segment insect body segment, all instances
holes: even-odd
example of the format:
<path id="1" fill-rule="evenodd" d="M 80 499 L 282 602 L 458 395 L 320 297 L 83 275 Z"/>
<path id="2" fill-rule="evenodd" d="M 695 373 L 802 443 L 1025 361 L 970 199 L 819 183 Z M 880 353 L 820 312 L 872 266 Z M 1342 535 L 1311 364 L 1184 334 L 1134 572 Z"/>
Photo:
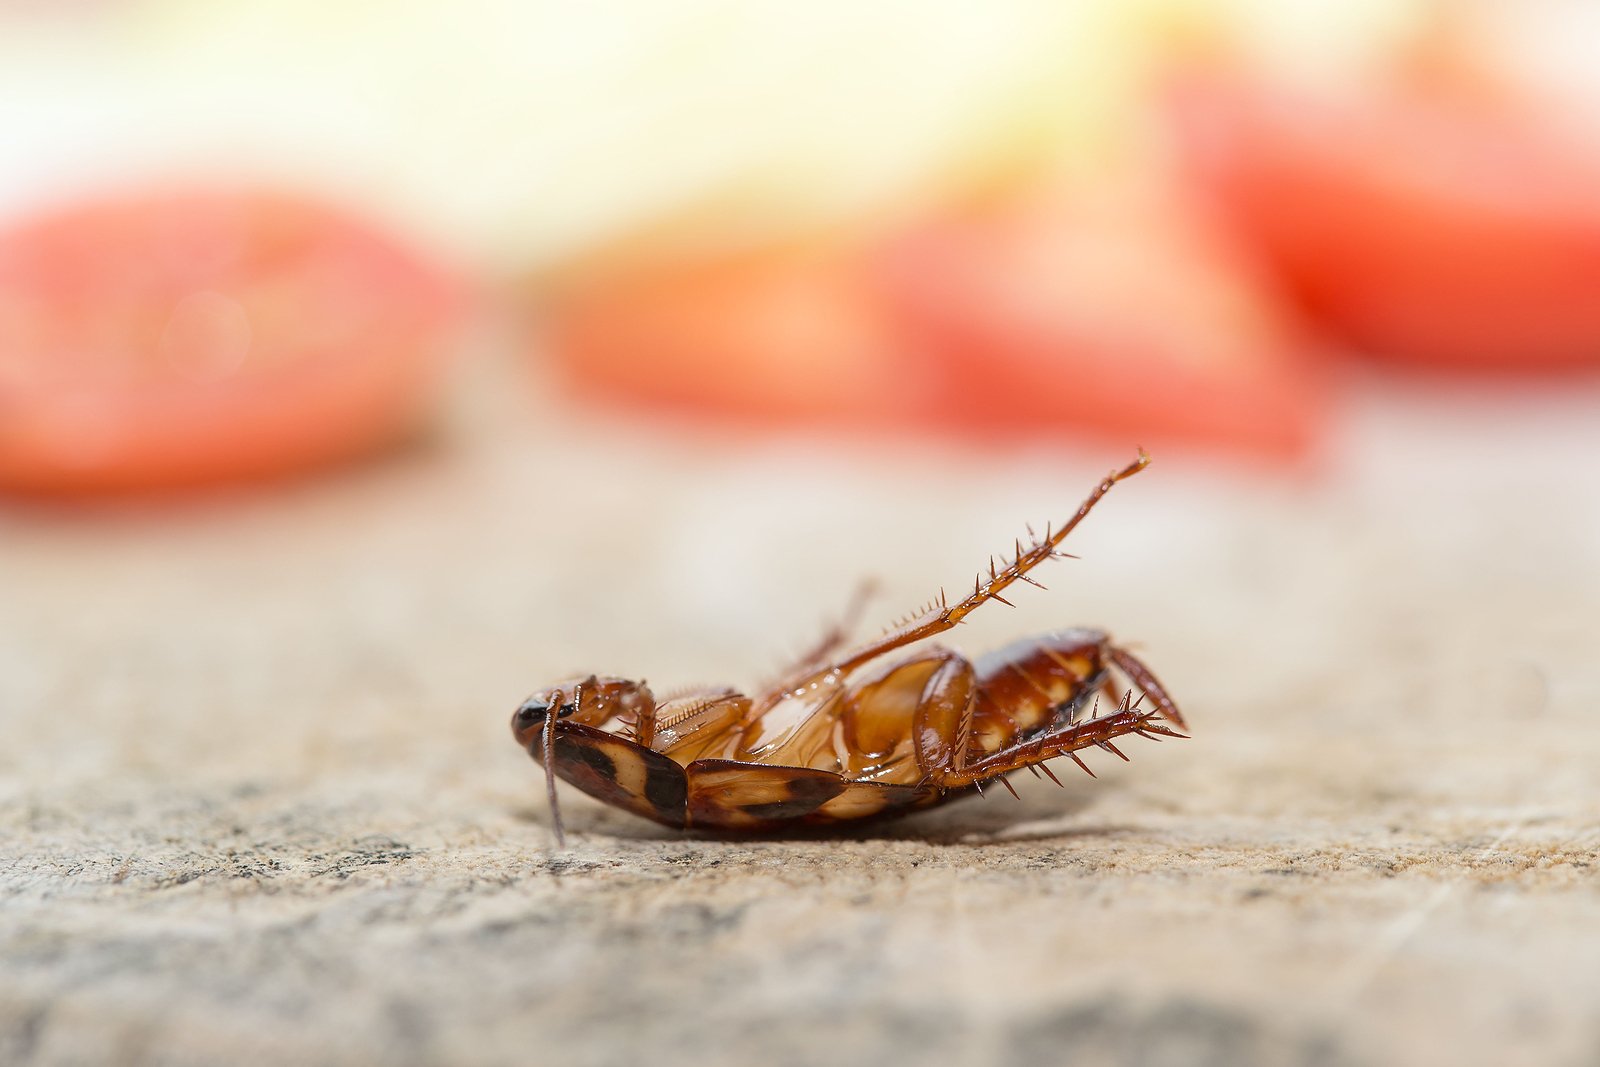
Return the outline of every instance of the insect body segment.
<path id="1" fill-rule="evenodd" d="M 553 782 L 556 776 L 605 802 L 670 826 L 757 832 L 792 825 L 837 823 L 904 813 L 977 791 L 1015 771 L 1064 756 L 1089 770 L 1077 752 L 1094 746 L 1126 759 L 1113 741 L 1123 736 L 1182 737 L 1183 719 L 1172 699 L 1145 664 L 1097 630 L 1064 630 L 1014 643 L 973 663 L 954 650 L 932 645 L 897 660 L 887 654 L 953 628 L 979 605 L 1000 595 L 1045 560 L 1112 485 L 1144 467 L 1143 452 L 1137 462 L 1105 478 L 1067 524 L 1015 549 L 1013 559 L 979 576 L 972 594 L 952 605 L 943 594 L 925 611 L 858 648 L 841 652 L 842 638 L 835 633 L 775 685 L 752 697 L 730 689 L 702 690 L 658 701 L 644 683 L 593 675 L 530 696 L 512 717 L 515 738 L 546 769 L 557 838 L 563 837 Z"/>

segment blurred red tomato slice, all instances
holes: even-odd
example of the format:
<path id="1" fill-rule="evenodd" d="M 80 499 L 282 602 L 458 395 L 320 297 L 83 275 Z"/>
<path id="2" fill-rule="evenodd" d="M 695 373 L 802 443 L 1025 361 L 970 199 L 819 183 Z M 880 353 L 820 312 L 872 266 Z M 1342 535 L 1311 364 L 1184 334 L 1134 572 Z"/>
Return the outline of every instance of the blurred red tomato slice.
<path id="1" fill-rule="evenodd" d="M 1244 259 L 1180 203 L 1167 195 L 1043 193 L 925 225 L 886 247 L 879 276 L 897 313 L 930 356 L 946 366 L 952 419 L 1000 430 L 1047 428 L 1150 443 L 1195 443 L 1269 455 L 1295 455 L 1312 442 L 1323 405 L 1318 376 L 1305 358 L 1301 337 Z"/>
<path id="2" fill-rule="evenodd" d="M 856 257 L 837 244 L 770 248 L 687 263 L 620 268 L 571 286 L 553 302 L 548 321 L 549 347 L 571 384 L 599 395 L 660 407 L 686 408 L 759 421 L 841 421 L 862 418 L 902 418 L 923 402 L 916 376 L 906 379 L 900 343 L 868 285 Z"/>
<path id="3" fill-rule="evenodd" d="M 438 377 L 459 308 L 458 293 L 444 274 L 383 234 L 328 206 L 271 192 L 189 191 L 150 193 L 71 206 L 0 231 L 0 488 L 33 492 L 115 491 L 249 479 L 317 466 L 373 449 L 413 426 Z"/>
<path id="4" fill-rule="evenodd" d="M 1507 370 L 1557 370 L 1600 366 L 1600 144 L 1592 144 L 1476 87 L 1411 82 L 1337 99 L 1308 97 L 1281 87 L 1219 78 L 1189 82 L 1174 95 L 1182 141 L 1198 174 L 1212 187 L 1244 238 L 1261 250 L 1313 316 L 1341 339 L 1376 356 L 1439 366 Z"/>

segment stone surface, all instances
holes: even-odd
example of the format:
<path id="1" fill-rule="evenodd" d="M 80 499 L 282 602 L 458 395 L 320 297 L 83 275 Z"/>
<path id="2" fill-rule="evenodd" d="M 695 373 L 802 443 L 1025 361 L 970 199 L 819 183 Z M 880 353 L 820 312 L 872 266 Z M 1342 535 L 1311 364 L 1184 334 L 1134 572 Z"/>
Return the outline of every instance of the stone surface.
<path id="1" fill-rule="evenodd" d="M 757 681 L 811 639 L 865 573 L 882 580 L 884 617 L 969 573 L 1029 521 L 1060 517 L 1126 449 L 974 454 L 881 441 L 760 443 L 572 417 L 528 419 L 512 395 L 487 399 L 406 457 L 308 485 L 159 506 L 6 508 L 0 527 L 0 1063 L 402 1063 L 503 1064 L 926 1062 L 1208 1064 L 1597 1063 L 1600 1049 L 1600 398 L 1577 389 L 1557 398 L 1359 396 L 1339 442 L 1319 469 L 1284 475 L 1166 459 L 1116 491 L 1071 545 L 1083 561 L 1054 564 L 1014 610 L 985 608 L 951 642 L 976 653 L 1033 630 L 1095 623 L 1137 644 L 1185 706 L 1195 738 L 1090 758 L 1101 779 L 1020 780 L 1021 803 L 1003 794 L 832 837 L 724 841 L 669 832 L 564 793 L 571 847 L 552 850 L 541 778 L 508 738 L 507 715 L 528 689 L 583 668 L 638 675 L 661 685 Z"/>

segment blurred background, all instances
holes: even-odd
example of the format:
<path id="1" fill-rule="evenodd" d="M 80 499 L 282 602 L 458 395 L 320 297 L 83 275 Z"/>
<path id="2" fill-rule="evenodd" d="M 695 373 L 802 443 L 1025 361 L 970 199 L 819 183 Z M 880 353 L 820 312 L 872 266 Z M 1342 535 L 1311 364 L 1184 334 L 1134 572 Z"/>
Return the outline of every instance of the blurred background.
<path id="1" fill-rule="evenodd" d="M 905 840 L 987 843 L 962 863 L 1008 863 L 1006 842 L 1059 838 L 1110 878 L 1121 832 L 1151 835 L 1156 887 L 1102 912 L 1104 941 L 1040 913 L 1026 945 L 989 930 L 983 965 L 916 934 L 874 959 L 892 978 L 848 996 L 886 1011 L 855 1040 L 895 1047 L 898 996 L 979 1029 L 1126 988 L 1214 991 L 1271 1063 L 1324 1049 L 1404 1060 L 1579 1062 L 1600 1045 L 1593 967 L 1573 929 L 1593 931 L 1600 640 L 1600 6 L 1588 0 L 1008 0 L 1002 3 L 242 3 L 229 0 L 0 0 L 0 728 L 0 808 L 15 845 L 12 904 L 27 921 L 0 957 L 0 1023 L 35 1004 L 74 1004 L 104 1047 L 16 1024 L 59 1055 L 114 1055 L 129 1028 L 175 1042 L 203 1017 L 215 1056 L 360 1062 L 424 1039 L 460 1062 L 517 1062 L 535 1019 L 573 1037 L 610 1026 L 603 1005 L 649 953 L 599 932 L 657 897 L 610 896 L 534 947 L 572 950 L 558 978 L 477 946 L 418 901 L 480 885 L 468 861 L 526 895 L 548 842 L 540 779 L 505 737 L 505 716 L 534 687 L 590 669 L 679 684 L 758 684 L 838 617 L 860 578 L 877 579 L 869 626 L 964 582 L 988 553 L 1072 509 L 1101 474 L 1148 447 L 1155 464 L 1111 494 L 1037 591 L 956 634 L 969 653 L 1061 625 L 1099 625 L 1136 644 L 1179 699 L 1196 733 L 1061 799 L 1027 781 L 1020 813 L 967 804 L 911 820 Z M 332 887 L 362 896 L 297 943 L 308 972 L 263 953 L 215 963 L 251 989 L 293 980 L 325 997 L 239 1006 L 200 982 L 186 949 Z M 652 870 L 672 838 L 571 795 L 567 820 L 588 870 Z M 758 960 L 841 920 L 848 899 L 816 888 L 760 945 L 722 947 L 703 964 Z M 433 866 L 379 888 L 314 858 L 369 855 L 378 838 Z M 341 919 L 402 901 L 413 919 L 386 947 L 341 942 Z M 443 945 L 467 971 L 419 995 L 390 953 Z M 727 997 L 728 1025 L 758 1032 L 776 964 Z M 957 972 L 1029 977 L 1030 1001 L 971 999 Z M 1281 903 L 1265 870 L 1314 870 L 1321 903 Z M 903 924 L 949 922 L 850 883 Z M 1528 897 L 1438 896 L 1491 876 Z M 131 942 L 154 963 L 86 979 Z M 30 957 L 42 929 L 80 947 Z M 562 1017 L 499 1010 L 534 995 Z M 870 866 L 883 841 L 840 845 Z M 176 876 L 194 896 L 156 903 Z"/>
<path id="2" fill-rule="evenodd" d="M 1396 372 L 1595 375 L 1600 364 L 1600 90 L 1594 5 L 1579 2 L 1143 0 L 1134 3 L 878 4 L 867 9 L 779 4 L 437 5 L 5 4 L 0 70 L 0 211 L 6 234 L 0 269 L 0 485 L 29 492 L 70 493 L 250 479 L 366 453 L 426 423 L 488 362 L 516 375 L 528 406 L 700 424 L 965 443 L 1096 442 L 1283 463 L 1315 456 L 1340 427 L 1349 382 Z M 470 430 L 485 437 L 505 428 L 485 415 Z"/>

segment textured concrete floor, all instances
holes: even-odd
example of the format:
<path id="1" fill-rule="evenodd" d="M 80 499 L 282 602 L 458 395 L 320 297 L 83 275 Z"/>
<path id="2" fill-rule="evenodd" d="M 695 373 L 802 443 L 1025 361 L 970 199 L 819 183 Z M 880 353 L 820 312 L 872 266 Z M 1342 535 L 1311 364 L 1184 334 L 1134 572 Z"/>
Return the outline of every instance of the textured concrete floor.
<path id="1" fill-rule="evenodd" d="M 1600 396 L 1573 390 L 1541 399 L 1362 395 L 1322 470 L 1252 476 L 1168 457 L 1115 492 L 1045 579 L 1052 590 L 980 612 L 954 642 L 975 653 L 1031 630 L 1096 623 L 1137 644 L 1184 704 L 1194 740 L 1128 746 L 1134 762 L 1055 787 L 1023 777 L 1021 803 L 1002 794 L 837 838 L 727 842 L 667 832 L 566 793 L 570 848 L 553 852 L 537 769 L 510 743 L 505 718 L 525 691 L 581 668 L 637 674 L 660 684 L 757 681 L 811 639 L 864 573 L 881 579 L 884 617 L 963 577 L 1028 521 L 1059 517 L 1125 449 L 977 456 L 884 443 L 831 447 L 670 436 L 592 418 L 507 430 L 523 414 L 502 396 L 425 448 L 371 469 L 290 489 L 155 509 L 0 511 L 0 1063 L 731 1063 L 900 1062 L 1594 1064 L 1600 1050 Z"/>

